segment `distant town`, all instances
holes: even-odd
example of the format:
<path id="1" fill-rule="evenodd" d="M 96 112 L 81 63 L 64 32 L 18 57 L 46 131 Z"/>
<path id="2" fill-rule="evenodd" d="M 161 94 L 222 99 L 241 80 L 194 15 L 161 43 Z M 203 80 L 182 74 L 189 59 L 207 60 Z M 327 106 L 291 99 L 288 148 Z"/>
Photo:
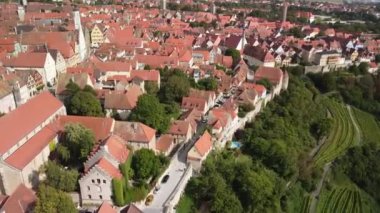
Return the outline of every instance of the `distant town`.
<path id="1" fill-rule="evenodd" d="M 375 1 L 277 1 L 261 0 L 241 1 L 151 0 L 147 1 L 109 0 L 90 0 L 76 1 L 56 0 L 36 1 L 0 2 L 0 212 L 10 213 L 27 212 L 43 213 L 78 212 L 110 213 L 207 212 L 379 212 L 380 160 L 380 79 L 378 75 L 380 59 L 380 5 Z"/>

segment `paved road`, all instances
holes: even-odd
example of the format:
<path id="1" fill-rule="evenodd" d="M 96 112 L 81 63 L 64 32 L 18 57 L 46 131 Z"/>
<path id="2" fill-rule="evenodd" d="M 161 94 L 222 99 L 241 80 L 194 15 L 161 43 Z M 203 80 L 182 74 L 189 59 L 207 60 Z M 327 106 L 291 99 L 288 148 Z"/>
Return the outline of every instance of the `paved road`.
<path id="1" fill-rule="evenodd" d="M 182 177 L 185 172 L 187 155 L 188 151 L 192 148 L 202 132 L 201 130 L 205 129 L 207 125 L 207 115 L 205 121 L 198 124 L 196 133 L 190 141 L 189 141 L 179 149 L 173 157 L 168 168 L 167 172 L 163 174 L 163 176 L 169 174 L 169 180 L 165 183 L 157 183 L 156 187 L 159 187 L 159 189 L 154 196 L 153 202 L 148 207 L 144 203 L 138 206 L 143 212 L 148 213 L 154 213 L 163 212 L 163 206 L 173 192 L 176 187 L 179 183 Z M 227 100 L 222 97 L 215 102 L 222 102 L 222 104 Z"/>

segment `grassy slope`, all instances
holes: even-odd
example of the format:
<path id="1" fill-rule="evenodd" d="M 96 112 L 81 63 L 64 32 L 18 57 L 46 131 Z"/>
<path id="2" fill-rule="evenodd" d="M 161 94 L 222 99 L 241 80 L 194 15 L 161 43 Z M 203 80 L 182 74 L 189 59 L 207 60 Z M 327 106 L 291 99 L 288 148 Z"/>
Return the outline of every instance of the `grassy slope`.
<path id="1" fill-rule="evenodd" d="M 362 132 L 363 140 L 361 141 L 365 142 L 369 142 L 380 143 L 380 128 L 375 119 L 372 115 L 366 112 L 360 110 L 356 108 L 352 108 L 358 124 L 359 124 L 361 132 Z"/>
<path id="2" fill-rule="evenodd" d="M 323 167 L 325 163 L 331 162 L 342 154 L 350 147 L 357 142 L 356 140 L 357 132 L 353 124 L 348 110 L 344 104 L 338 103 L 334 101 L 328 101 L 327 103 L 333 119 L 333 126 L 329 136 L 324 144 L 319 151 L 315 157 L 315 164 L 319 167 Z"/>

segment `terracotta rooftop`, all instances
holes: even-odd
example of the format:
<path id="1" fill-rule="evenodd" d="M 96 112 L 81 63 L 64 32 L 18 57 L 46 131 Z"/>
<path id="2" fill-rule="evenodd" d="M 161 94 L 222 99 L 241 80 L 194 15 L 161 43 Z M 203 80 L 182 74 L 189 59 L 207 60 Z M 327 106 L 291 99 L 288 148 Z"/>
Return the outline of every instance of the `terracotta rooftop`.
<path id="1" fill-rule="evenodd" d="M 131 110 L 136 107 L 138 99 L 139 96 L 143 94 L 143 93 L 140 88 L 141 87 L 136 86 L 131 88 L 127 91 L 109 91 L 109 92 L 105 94 L 105 97 L 104 108 L 107 109 L 130 110 Z"/>
<path id="2" fill-rule="evenodd" d="M 169 134 L 165 134 L 161 136 L 156 143 L 156 149 L 161 152 L 165 152 L 168 151 L 168 150 L 173 143 L 174 142 L 174 138 L 170 135 Z"/>
<path id="3" fill-rule="evenodd" d="M 191 128 L 190 122 L 181 120 L 177 120 L 171 123 L 168 133 L 171 134 L 178 135 L 182 135 L 186 136 L 189 130 L 189 128 Z"/>
<path id="4" fill-rule="evenodd" d="M 97 166 L 113 178 L 122 178 L 122 175 L 118 168 L 117 168 L 110 163 L 107 159 L 103 157 L 99 161 L 96 165 Z"/>
<path id="5" fill-rule="evenodd" d="M 27 210 L 32 210 L 34 206 L 37 199 L 37 198 L 33 191 L 32 190 L 27 188 L 24 184 L 20 184 L 14 192 L 9 197 L 5 202 L 3 206 L 1 207 L 0 212 L 13 213 L 21 213 L 30 212 Z"/>
<path id="6" fill-rule="evenodd" d="M 254 79 L 257 81 L 263 79 L 268 79 L 271 83 L 276 85 L 279 84 L 282 79 L 283 75 L 283 74 L 282 70 L 278 68 L 266 67 L 260 66 L 255 73 Z"/>
<path id="7" fill-rule="evenodd" d="M 120 213 L 142 213 L 144 212 L 139 209 L 133 204 L 131 204 L 129 205 L 120 211 Z"/>
<path id="8" fill-rule="evenodd" d="M 128 159 L 130 151 L 128 150 L 123 139 L 116 135 L 112 135 L 105 141 L 104 146 L 106 146 L 108 150 L 109 153 L 119 161 L 119 163 L 123 163 Z"/>
<path id="9" fill-rule="evenodd" d="M 118 212 L 114 209 L 112 207 L 108 202 L 104 201 L 101 205 L 97 210 L 96 213 L 116 213 Z"/>
<path id="10" fill-rule="evenodd" d="M 90 117 L 88 116 L 60 116 L 55 123 L 60 130 L 63 130 L 65 126 L 66 125 L 70 123 L 78 123 L 90 129 L 94 132 L 95 137 L 97 141 L 102 141 L 106 139 L 112 132 L 113 130 L 114 120 L 111 118 Z"/>
<path id="11" fill-rule="evenodd" d="M 40 68 L 44 67 L 47 55 L 47 53 L 40 53 L 31 52 L 27 53 L 21 53 L 16 57 L 11 58 L 4 61 L 3 63 L 5 67 L 21 67 L 36 68 Z"/>
<path id="12" fill-rule="evenodd" d="M 15 168 L 21 170 L 31 162 L 44 148 L 48 146 L 51 141 L 57 136 L 57 132 L 55 130 L 51 129 L 51 125 L 48 125 L 31 138 L 23 145 L 15 151 L 15 152 L 5 159 L 5 162 Z"/>
<path id="13" fill-rule="evenodd" d="M 134 142 L 149 143 L 153 137 L 155 137 L 156 130 L 146 125 L 139 122 L 129 122 L 115 121 L 114 133 L 124 139 L 125 141 L 130 142 L 130 141 Z"/>
<path id="14" fill-rule="evenodd" d="M 48 92 L 43 92 L 30 100 L 26 103 L 22 105 L 15 110 L 7 114 L 0 118 L 0 136 L 2 140 L 2 143 L 0 143 L 0 156 L 6 152 L 28 134 L 38 127 L 63 106 L 61 102 Z"/>
<path id="15" fill-rule="evenodd" d="M 213 144 L 212 142 L 212 138 L 208 131 L 205 131 L 204 133 L 197 141 L 194 145 L 195 148 L 198 153 L 202 156 L 203 156 L 211 149 Z"/>

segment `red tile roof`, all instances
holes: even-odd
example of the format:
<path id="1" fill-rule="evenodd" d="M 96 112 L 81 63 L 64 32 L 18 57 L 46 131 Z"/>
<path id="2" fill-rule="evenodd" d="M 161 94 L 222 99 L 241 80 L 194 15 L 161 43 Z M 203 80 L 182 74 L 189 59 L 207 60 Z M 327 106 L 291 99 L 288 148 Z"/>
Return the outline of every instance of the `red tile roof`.
<path id="1" fill-rule="evenodd" d="M 63 131 L 65 126 L 66 125 L 70 123 L 78 123 L 90 129 L 94 132 L 95 137 L 97 141 L 102 141 L 104 140 L 112 133 L 114 120 L 111 118 L 89 117 L 90 116 L 60 116 L 55 123 L 59 129 Z"/>
<path id="2" fill-rule="evenodd" d="M 156 81 L 156 82 L 160 80 L 160 75 L 159 71 L 155 70 L 132 70 L 130 74 L 130 78 L 132 79 L 136 77 L 138 77 L 144 80 L 145 81 Z"/>
<path id="3" fill-rule="evenodd" d="M 204 133 L 197 141 L 194 145 L 195 148 L 198 153 L 202 156 L 203 156 L 210 150 L 211 150 L 213 144 L 212 142 L 212 138 L 208 131 L 205 131 Z"/>
<path id="4" fill-rule="evenodd" d="M 114 210 L 110 204 L 104 201 L 101 205 L 97 210 L 96 213 L 117 213 L 117 212 L 115 209 Z"/>
<path id="5" fill-rule="evenodd" d="M 0 156 L 6 152 L 28 134 L 38 127 L 51 116 L 64 106 L 61 102 L 48 92 L 44 92 L 33 98 L 26 103 L 22 105 L 15 110 L 7 114 L 0 118 L 0 136 L 2 141 L 0 144 Z"/>
<path id="6" fill-rule="evenodd" d="M 35 135 L 23 145 L 15 151 L 15 152 L 5 159 L 5 162 L 15 168 L 21 170 L 31 162 L 37 155 L 41 153 L 41 152 L 45 147 L 49 146 L 49 144 L 57 135 L 57 131 L 53 130 L 50 125 L 49 125 L 45 127 Z"/>
<path id="7" fill-rule="evenodd" d="M 30 52 L 28 53 L 21 53 L 16 57 L 5 60 L 3 63 L 5 67 L 21 67 L 36 68 L 40 68 L 44 67 L 47 55 L 47 53 L 42 53 Z"/>
<path id="8" fill-rule="evenodd" d="M 271 83 L 276 85 L 279 84 L 283 77 L 283 73 L 281 69 L 277 68 L 267 67 L 260 66 L 255 73 L 254 79 L 257 81 L 261 80 L 262 79 L 268 79 Z"/>
<path id="9" fill-rule="evenodd" d="M 156 143 L 156 149 L 160 151 L 160 152 L 164 152 L 168 151 L 168 150 L 173 143 L 174 141 L 174 137 L 172 137 L 172 136 L 168 134 L 165 134 L 161 136 Z"/>
<path id="10" fill-rule="evenodd" d="M 153 137 L 155 137 L 156 130 L 146 125 L 139 122 L 127 122 L 115 121 L 114 133 L 124 139 L 125 141 L 130 142 L 130 141 L 134 142 L 149 143 Z"/>
<path id="11" fill-rule="evenodd" d="M 203 112 L 206 106 L 206 100 L 202 98 L 190 97 L 183 97 L 181 107 L 184 109 L 192 109 L 194 108 L 202 112 Z"/>
<path id="12" fill-rule="evenodd" d="M 116 135 L 112 135 L 106 140 L 104 146 L 106 146 L 108 150 L 108 151 L 114 158 L 118 160 L 119 163 L 123 163 L 128 159 L 130 151 L 129 153 L 129 151 L 126 147 L 125 143 L 123 139 Z"/>
<path id="13" fill-rule="evenodd" d="M 126 91 L 109 91 L 109 92 L 105 94 L 105 99 L 104 108 L 107 109 L 127 110 L 131 110 L 136 107 L 138 99 L 139 96 L 143 94 L 143 93 L 140 88 L 141 87 L 133 87 Z"/>
<path id="14" fill-rule="evenodd" d="M 186 136 L 189 130 L 189 128 L 191 128 L 190 122 L 187 121 L 177 120 L 173 122 L 172 123 L 169 129 L 168 133 L 170 134 L 177 135 L 181 135 Z"/>
<path id="15" fill-rule="evenodd" d="M 122 178 L 122 175 L 118 168 L 117 168 L 110 163 L 107 159 L 103 157 L 99 161 L 96 165 L 97 166 L 102 170 L 112 177 L 113 178 L 118 178 L 118 179 Z"/>
<path id="16" fill-rule="evenodd" d="M 33 191 L 32 190 L 27 188 L 24 184 L 20 184 L 10 197 L 6 200 L 3 206 L 1 207 L 0 212 L 13 213 L 21 213 L 30 212 L 27 210 L 32 210 L 32 208 L 35 204 L 37 198 Z"/>

